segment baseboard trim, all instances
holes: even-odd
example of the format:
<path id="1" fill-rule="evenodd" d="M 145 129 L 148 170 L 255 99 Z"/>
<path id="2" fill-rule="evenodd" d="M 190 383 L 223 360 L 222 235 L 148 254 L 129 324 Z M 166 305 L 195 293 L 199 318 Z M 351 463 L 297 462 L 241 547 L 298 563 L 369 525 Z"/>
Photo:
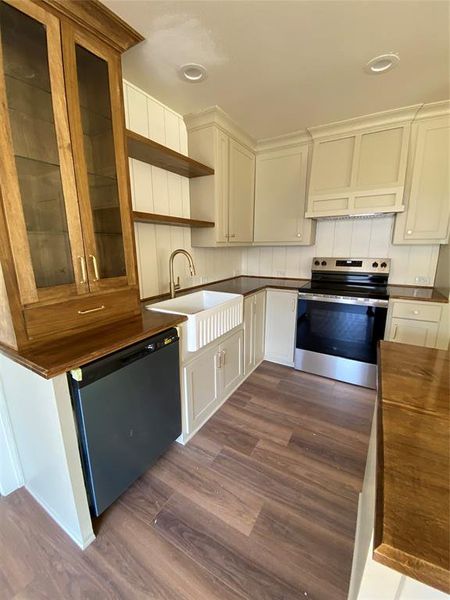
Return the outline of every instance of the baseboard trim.
<path id="1" fill-rule="evenodd" d="M 46 501 L 42 499 L 38 493 L 32 490 L 29 486 L 25 485 L 25 488 L 28 492 L 34 499 L 57 524 L 72 540 L 81 550 L 85 550 L 96 538 L 94 532 L 85 539 L 79 538 L 75 533 L 65 526 L 57 513 L 48 505 Z"/>

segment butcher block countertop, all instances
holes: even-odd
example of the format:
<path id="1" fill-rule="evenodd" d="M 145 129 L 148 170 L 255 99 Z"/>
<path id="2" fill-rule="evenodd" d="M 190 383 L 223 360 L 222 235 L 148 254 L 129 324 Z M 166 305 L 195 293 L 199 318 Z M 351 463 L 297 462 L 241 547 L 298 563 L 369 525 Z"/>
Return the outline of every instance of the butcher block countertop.
<path id="1" fill-rule="evenodd" d="M 410 577 L 448 593 L 450 592 L 450 450 L 449 417 L 450 392 L 449 381 L 450 360 L 448 351 L 439 350 L 382 341 L 380 347 L 379 380 L 377 493 L 374 547 L 374 559 Z"/>
<path id="2" fill-rule="evenodd" d="M 186 320 L 185 316 L 148 311 L 142 308 L 141 316 L 100 328 L 90 330 L 81 334 L 71 336 L 62 340 L 54 341 L 20 353 L 0 344 L 0 350 L 14 360 L 44 377 L 49 379 L 139 341 L 145 339 L 177 325 Z"/>

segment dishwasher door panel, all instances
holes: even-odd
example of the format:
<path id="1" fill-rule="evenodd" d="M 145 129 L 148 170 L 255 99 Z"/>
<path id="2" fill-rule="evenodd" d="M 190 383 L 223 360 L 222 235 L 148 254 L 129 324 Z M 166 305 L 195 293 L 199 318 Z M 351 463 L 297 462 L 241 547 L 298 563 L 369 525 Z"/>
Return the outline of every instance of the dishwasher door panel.
<path id="1" fill-rule="evenodd" d="M 92 509 L 95 515 L 99 515 L 141 475 L 145 472 L 181 433 L 181 408 L 179 374 L 178 341 L 146 355 L 84 386 L 72 385 L 72 393 L 77 414 L 82 453 L 87 485 Z"/>

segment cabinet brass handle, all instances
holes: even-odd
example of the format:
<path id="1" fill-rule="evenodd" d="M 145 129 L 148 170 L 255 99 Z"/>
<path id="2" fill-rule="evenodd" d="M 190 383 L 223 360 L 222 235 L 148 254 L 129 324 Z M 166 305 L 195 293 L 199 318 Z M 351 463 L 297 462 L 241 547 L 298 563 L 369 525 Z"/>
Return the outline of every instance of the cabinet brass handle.
<path id="1" fill-rule="evenodd" d="M 217 367 L 219 370 L 222 366 L 222 357 L 221 352 L 218 352 L 217 357 Z"/>
<path id="2" fill-rule="evenodd" d="M 397 335 L 398 325 L 396 324 L 394 328 L 394 333 L 392 339 L 393 340 L 395 340 Z"/>
<path id="3" fill-rule="evenodd" d="M 80 283 L 82 284 L 86 284 L 87 282 L 87 277 L 86 262 L 84 256 L 80 256 L 78 257 L 80 262 L 81 274 L 82 275 Z"/>
<path id="4" fill-rule="evenodd" d="M 231 234 L 230 233 L 229 238 L 236 238 L 236 234 Z"/>
<path id="5" fill-rule="evenodd" d="M 106 306 L 102 305 L 101 306 L 90 309 L 80 310 L 78 310 L 78 314 L 81 315 L 83 315 L 100 311 L 105 309 L 105 307 Z"/>
<path id="6" fill-rule="evenodd" d="M 226 361 L 226 351 L 224 350 L 221 352 L 222 356 L 221 366 L 224 366 Z"/>
<path id="7" fill-rule="evenodd" d="M 95 281 L 98 281 L 100 277 L 99 278 L 99 273 L 97 261 L 95 255 L 89 255 L 92 260 L 95 278 Z"/>

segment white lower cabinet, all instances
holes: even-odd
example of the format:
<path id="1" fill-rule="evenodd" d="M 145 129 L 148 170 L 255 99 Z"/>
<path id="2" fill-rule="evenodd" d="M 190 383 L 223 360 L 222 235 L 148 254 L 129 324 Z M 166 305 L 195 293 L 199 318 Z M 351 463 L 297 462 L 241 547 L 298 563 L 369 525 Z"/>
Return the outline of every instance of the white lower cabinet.
<path id="1" fill-rule="evenodd" d="M 219 363 L 218 367 L 219 387 L 219 392 L 223 400 L 229 396 L 243 379 L 244 375 L 244 338 L 243 329 L 236 333 L 221 343 L 219 347 Z"/>
<path id="2" fill-rule="evenodd" d="M 389 334 L 389 340 L 407 344 L 429 347 L 435 347 L 438 330 L 438 324 L 424 321 L 417 321 L 410 319 L 406 319 L 392 318 Z"/>
<path id="3" fill-rule="evenodd" d="M 241 327 L 236 331 L 223 337 L 219 343 L 214 342 L 208 347 L 200 351 L 186 363 L 182 365 L 182 399 L 184 412 L 182 440 L 184 444 L 200 426 L 208 419 L 244 379 L 244 337 L 243 328 Z"/>
<path id="4" fill-rule="evenodd" d="M 294 365 L 294 348 L 296 329 L 297 299 L 298 295 L 297 291 L 285 290 L 267 290 L 266 301 L 265 353 L 265 359 L 274 362 L 290 366 Z"/>
<path id="5" fill-rule="evenodd" d="M 444 303 L 420 302 L 414 302 L 394 299 L 389 304 L 385 336 L 385 340 L 425 347 L 447 349 L 449 341 L 448 320 L 449 305 Z"/>
<path id="6" fill-rule="evenodd" d="M 265 310 L 266 292 L 263 290 L 244 299 L 244 372 L 246 376 L 257 367 L 264 358 L 265 342 Z"/>

